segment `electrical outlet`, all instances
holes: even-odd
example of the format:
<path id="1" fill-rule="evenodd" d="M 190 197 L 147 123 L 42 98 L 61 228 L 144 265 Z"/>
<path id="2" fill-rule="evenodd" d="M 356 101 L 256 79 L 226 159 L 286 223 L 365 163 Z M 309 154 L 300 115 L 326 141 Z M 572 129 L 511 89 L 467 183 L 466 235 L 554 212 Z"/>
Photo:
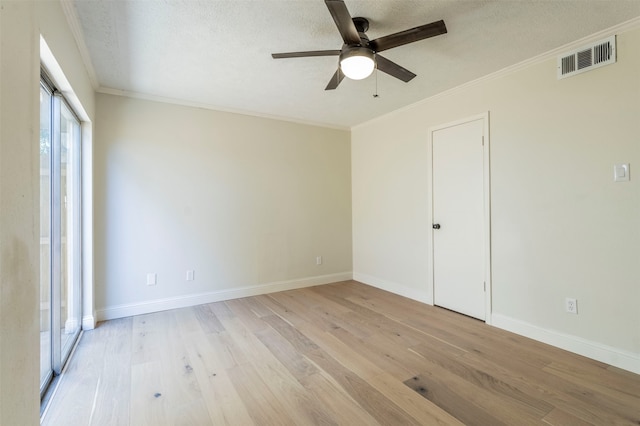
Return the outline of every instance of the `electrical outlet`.
<path id="1" fill-rule="evenodd" d="M 186 280 L 189 281 L 193 281 L 194 279 L 194 270 L 187 270 L 186 275 Z"/>
<path id="2" fill-rule="evenodd" d="M 567 313 L 576 314 L 578 313 L 577 303 L 577 299 L 571 298 L 566 298 L 565 301 L 565 309 Z"/>
<path id="3" fill-rule="evenodd" d="M 316 265 L 322 265 L 323 260 L 322 257 L 323 256 L 317 256 L 316 259 Z"/>
<path id="4" fill-rule="evenodd" d="M 147 286 L 153 286 L 157 284 L 157 275 L 154 273 L 148 273 L 147 276 L 147 283 L 146 281 Z"/>

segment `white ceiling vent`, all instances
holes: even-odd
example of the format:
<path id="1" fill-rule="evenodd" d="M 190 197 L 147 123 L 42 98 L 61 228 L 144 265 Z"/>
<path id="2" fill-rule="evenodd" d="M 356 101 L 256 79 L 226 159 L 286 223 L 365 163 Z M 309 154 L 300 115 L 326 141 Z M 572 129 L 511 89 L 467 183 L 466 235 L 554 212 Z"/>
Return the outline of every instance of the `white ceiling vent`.
<path id="1" fill-rule="evenodd" d="M 569 77 L 577 74 L 595 69 L 599 67 L 611 64 L 616 62 L 616 38 L 615 35 L 606 39 L 595 42 L 591 44 L 562 55 L 558 56 L 557 75 L 558 79 Z"/>

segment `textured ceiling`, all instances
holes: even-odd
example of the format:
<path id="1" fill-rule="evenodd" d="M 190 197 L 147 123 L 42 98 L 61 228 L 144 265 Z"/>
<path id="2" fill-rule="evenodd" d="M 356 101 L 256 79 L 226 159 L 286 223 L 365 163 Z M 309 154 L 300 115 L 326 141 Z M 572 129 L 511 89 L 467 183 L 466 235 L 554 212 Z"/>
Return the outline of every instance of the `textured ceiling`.
<path id="1" fill-rule="evenodd" d="M 317 57 L 273 60 L 270 53 L 306 50 L 340 49 L 342 41 L 323 0 L 201 0 L 74 0 L 75 14 L 83 33 L 79 44 L 86 46 L 96 76 L 99 91 L 119 90 L 233 111 L 284 118 L 340 127 L 350 127 L 639 16 L 640 0 L 568 0 L 524 1 L 515 0 L 471 1 L 436 0 L 412 1 L 407 0 L 345 1 L 352 16 L 363 16 L 370 20 L 369 39 L 443 19 L 449 29 L 447 34 L 386 51 L 383 55 L 418 75 L 407 84 L 380 72 L 377 78 L 379 97 L 374 98 L 376 75 L 361 81 L 344 80 L 336 91 L 324 91 L 325 87 L 337 67 L 337 57 Z"/>

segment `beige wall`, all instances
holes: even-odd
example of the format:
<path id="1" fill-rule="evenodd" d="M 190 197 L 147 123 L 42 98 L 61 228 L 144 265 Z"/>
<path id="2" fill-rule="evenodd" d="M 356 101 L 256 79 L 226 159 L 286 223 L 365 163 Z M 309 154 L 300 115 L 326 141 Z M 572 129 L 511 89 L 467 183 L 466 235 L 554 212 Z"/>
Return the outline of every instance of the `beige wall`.
<path id="1" fill-rule="evenodd" d="M 97 98 L 95 161 L 96 303 L 99 318 L 108 318 L 282 288 L 282 284 L 300 285 L 311 282 L 334 281 L 351 275 L 350 132 L 248 116 L 101 94 Z M 157 273 L 157 286 L 146 286 L 146 273 Z M 195 281 L 185 281 L 186 270 L 195 270 Z M 323 265 L 316 265 L 316 256 L 323 256 Z"/>
<path id="2" fill-rule="evenodd" d="M 352 129 L 354 278 L 427 301 L 432 300 L 432 289 L 428 287 L 428 259 L 431 254 L 426 235 L 430 232 L 427 148 L 429 127 L 490 111 L 493 304 L 494 323 L 573 349 L 594 343 L 607 361 L 640 370 L 640 256 L 640 140 L 640 30 L 636 29 L 618 36 L 618 63 L 563 80 L 556 80 L 556 59 L 550 59 L 505 76 L 471 85 Z M 632 180 L 627 183 L 613 183 L 613 164 L 631 162 Z M 578 298 L 579 316 L 564 312 L 564 297 Z"/>
<path id="3" fill-rule="evenodd" d="M 39 183 L 39 77 L 40 73 L 39 40 L 42 33 L 59 63 L 60 67 L 84 108 L 85 117 L 90 119 L 93 113 L 93 91 L 58 0 L 35 1 L 14 1 L 0 0 L 0 9 L 0 169 L 0 425 L 35 425 L 39 423 L 39 258 L 39 209 L 38 205 Z"/>
<path id="4" fill-rule="evenodd" d="M 32 3 L 1 1 L 0 6 L 0 38 L 2 47 L 0 51 L 0 425 L 38 425 L 39 391 L 39 378 L 38 265 L 39 261 L 38 206 L 38 120 L 39 114 L 38 91 L 39 66 L 38 53 L 38 35 L 36 29 L 34 7 Z"/>

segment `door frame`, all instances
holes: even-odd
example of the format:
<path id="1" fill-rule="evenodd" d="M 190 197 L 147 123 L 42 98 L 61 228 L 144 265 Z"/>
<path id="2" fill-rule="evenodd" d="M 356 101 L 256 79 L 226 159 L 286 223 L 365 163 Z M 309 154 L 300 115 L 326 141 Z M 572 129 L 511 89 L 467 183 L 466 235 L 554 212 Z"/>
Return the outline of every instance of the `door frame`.
<path id="1" fill-rule="evenodd" d="M 489 111 L 483 113 L 428 128 L 428 144 L 427 149 L 429 170 L 428 177 L 428 199 L 430 206 L 428 210 L 428 225 L 433 224 L 434 217 L 433 178 L 434 163 L 433 152 L 433 135 L 436 131 L 479 120 L 483 120 L 483 193 L 483 204 L 484 218 L 483 222 L 484 244 L 483 256 L 484 260 L 485 306 L 485 324 L 492 324 L 492 310 L 491 237 L 491 211 L 490 180 L 490 150 Z M 431 304 L 434 305 L 435 299 L 434 264 L 434 247 L 433 230 L 430 226 L 427 238 L 430 254 L 428 258 L 428 290 L 431 297 Z"/>

